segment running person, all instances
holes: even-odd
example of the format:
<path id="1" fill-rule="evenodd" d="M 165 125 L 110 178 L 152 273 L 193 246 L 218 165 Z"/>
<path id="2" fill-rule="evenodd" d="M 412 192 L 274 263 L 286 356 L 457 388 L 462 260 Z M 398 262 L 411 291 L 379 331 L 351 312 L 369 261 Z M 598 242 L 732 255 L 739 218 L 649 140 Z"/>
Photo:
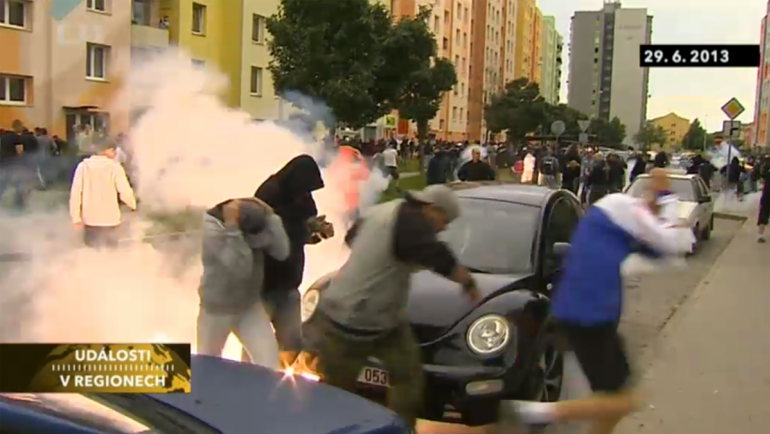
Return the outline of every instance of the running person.
<path id="1" fill-rule="evenodd" d="M 502 425 L 515 421 L 527 428 L 555 422 L 594 421 L 593 434 L 611 434 L 618 423 L 628 414 L 638 408 L 638 400 L 629 383 L 630 370 L 623 341 L 617 330 L 622 311 L 622 288 L 621 265 L 630 254 L 639 252 L 654 256 L 682 255 L 690 251 L 695 240 L 689 227 L 674 226 L 657 216 L 659 188 L 667 187 L 652 182 L 647 199 L 638 199 L 619 193 L 608 195 L 589 208 L 584 218 L 579 222 L 572 239 L 572 245 L 565 259 L 565 266 L 557 284 L 552 305 L 552 314 L 560 331 L 566 338 L 590 384 L 593 394 L 589 398 L 551 403 L 504 401 L 501 405 Z"/>

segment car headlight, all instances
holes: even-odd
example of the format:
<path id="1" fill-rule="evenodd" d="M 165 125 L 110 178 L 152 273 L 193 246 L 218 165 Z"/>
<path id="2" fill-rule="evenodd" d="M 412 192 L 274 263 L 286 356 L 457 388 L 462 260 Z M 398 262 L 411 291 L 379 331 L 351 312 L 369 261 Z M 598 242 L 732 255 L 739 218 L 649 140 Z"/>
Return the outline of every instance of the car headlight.
<path id="1" fill-rule="evenodd" d="M 303 296 L 302 300 L 301 311 L 301 320 L 303 323 L 307 321 L 311 318 L 315 311 L 317 307 L 320 300 L 320 292 L 316 289 L 309 289 Z"/>
<path id="2" fill-rule="evenodd" d="M 509 342 L 511 333 L 510 326 L 507 320 L 503 316 L 491 314 L 492 315 L 486 315 L 474 321 L 469 328 L 466 337 L 467 343 L 471 350 L 478 354 L 484 355 L 494 353 L 505 347 Z"/>

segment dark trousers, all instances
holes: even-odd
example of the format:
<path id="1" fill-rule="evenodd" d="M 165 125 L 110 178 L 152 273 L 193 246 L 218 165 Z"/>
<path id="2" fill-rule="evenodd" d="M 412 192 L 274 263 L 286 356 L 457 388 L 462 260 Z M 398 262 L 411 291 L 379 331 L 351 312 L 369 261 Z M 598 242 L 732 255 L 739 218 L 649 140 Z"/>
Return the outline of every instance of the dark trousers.
<path id="1" fill-rule="evenodd" d="M 388 391 L 388 407 L 396 413 L 414 429 L 424 401 L 424 380 L 419 347 L 408 324 L 404 324 L 375 338 L 363 340 L 348 336 L 339 330 L 338 326 L 322 315 L 316 315 L 319 326 L 320 336 L 318 355 L 320 373 L 325 383 L 355 393 L 358 377 L 370 356 L 379 359 L 387 370 L 390 387 Z"/>
<path id="2" fill-rule="evenodd" d="M 115 248 L 118 246 L 119 234 L 119 226 L 84 226 L 83 231 L 84 242 L 87 247 L 94 248 Z"/>
<path id="3" fill-rule="evenodd" d="M 30 189 L 24 179 L 23 169 L 15 167 L 4 167 L 0 166 L 0 202 L 3 196 L 8 189 L 13 189 L 13 193 L 14 197 L 13 201 L 13 205 L 18 208 L 22 208 L 25 204 Z"/>

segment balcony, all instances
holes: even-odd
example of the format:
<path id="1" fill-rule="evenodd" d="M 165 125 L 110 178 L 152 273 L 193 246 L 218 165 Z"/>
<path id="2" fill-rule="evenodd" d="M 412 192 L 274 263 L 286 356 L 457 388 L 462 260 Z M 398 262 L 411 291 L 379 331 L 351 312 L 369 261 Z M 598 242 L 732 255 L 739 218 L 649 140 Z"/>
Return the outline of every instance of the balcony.
<path id="1" fill-rule="evenodd" d="M 165 48 L 169 46 L 169 33 L 168 29 L 137 24 L 132 24 L 131 42 L 131 46 L 135 48 Z"/>

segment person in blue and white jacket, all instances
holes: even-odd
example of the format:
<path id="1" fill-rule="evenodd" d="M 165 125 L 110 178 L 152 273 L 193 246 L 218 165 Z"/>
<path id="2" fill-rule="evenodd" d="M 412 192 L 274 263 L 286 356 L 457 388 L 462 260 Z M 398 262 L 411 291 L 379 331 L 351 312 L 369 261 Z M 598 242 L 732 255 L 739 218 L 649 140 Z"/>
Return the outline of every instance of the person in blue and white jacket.
<path id="1" fill-rule="evenodd" d="M 623 341 L 617 330 L 622 313 L 623 263 L 630 256 L 638 253 L 655 257 L 679 257 L 691 251 L 695 239 L 689 225 L 676 223 L 660 215 L 661 207 L 660 198 L 667 196 L 668 180 L 657 175 L 658 182 L 650 182 L 645 200 L 618 193 L 608 195 L 589 208 L 573 234 L 570 249 L 565 258 L 563 270 L 557 282 L 552 303 L 552 313 L 559 331 L 567 340 L 590 384 L 593 394 L 589 398 L 551 403 L 505 401 L 501 408 L 501 424 L 514 420 L 523 426 L 535 426 L 554 422 L 595 421 L 593 434 L 610 434 L 623 417 L 638 408 L 638 401 L 629 384 L 630 370 Z"/>

